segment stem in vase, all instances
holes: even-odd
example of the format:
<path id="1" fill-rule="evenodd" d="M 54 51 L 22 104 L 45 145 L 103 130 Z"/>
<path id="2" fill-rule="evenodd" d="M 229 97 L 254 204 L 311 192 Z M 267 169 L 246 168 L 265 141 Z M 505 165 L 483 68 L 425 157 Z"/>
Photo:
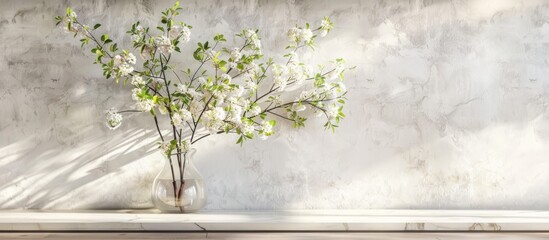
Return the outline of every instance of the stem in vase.
<path id="1" fill-rule="evenodd" d="M 180 183 L 179 190 L 177 196 L 178 199 L 182 199 L 183 190 L 185 185 L 184 175 L 186 164 L 187 159 L 186 157 L 186 153 L 184 153 L 183 156 L 183 164 L 181 168 L 180 169 L 181 173 L 180 174 Z M 184 212 L 183 208 L 184 207 L 180 205 L 179 207 L 181 212 L 183 213 Z M 181 153 L 178 153 L 179 157 L 181 157 Z"/>
<path id="2" fill-rule="evenodd" d="M 177 189 L 174 172 L 173 165 L 172 161 L 171 156 L 168 156 L 170 164 L 171 171 L 172 177 L 172 183 L 174 191 L 174 200 L 176 205 L 178 205 L 178 199 L 176 193 L 177 192 L 176 189 Z"/>

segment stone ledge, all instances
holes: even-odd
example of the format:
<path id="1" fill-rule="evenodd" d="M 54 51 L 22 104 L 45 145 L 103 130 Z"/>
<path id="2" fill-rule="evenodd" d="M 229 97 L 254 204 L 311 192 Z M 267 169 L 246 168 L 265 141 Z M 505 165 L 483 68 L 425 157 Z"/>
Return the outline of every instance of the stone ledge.
<path id="1" fill-rule="evenodd" d="M 549 231 L 549 211 L 509 211 L 487 210 L 302 210 L 280 211 L 207 211 L 191 214 L 161 214 L 155 211 L 142 211 L 123 210 L 115 211 L 0 211 L 0 231 Z"/>

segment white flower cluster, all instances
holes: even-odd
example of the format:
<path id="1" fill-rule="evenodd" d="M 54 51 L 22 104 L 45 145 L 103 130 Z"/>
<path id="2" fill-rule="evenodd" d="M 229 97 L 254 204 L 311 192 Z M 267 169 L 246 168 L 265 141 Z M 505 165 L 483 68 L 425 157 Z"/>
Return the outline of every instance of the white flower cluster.
<path id="1" fill-rule="evenodd" d="M 267 121 L 263 120 L 260 126 L 259 134 L 261 139 L 266 139 L 270 136 L 274 134 L 274 129 L 275 121 Z"/>
<path id="2" fill-rule="evenodd" d="M 178 112 L 173 113 L 172 118 L 173 125 L 180 129 L 184 127 L 186 122 L 192 120 L 192 116 L 191 112 L 186 109 L 182 109 Z"/>
<path id="3" fill-rule="evenodd" d="M 211 134 L 215 134 L 219 131 L 225 126 L 225 122 L 224 121 L 227 115 L 226 111 L 223 108 L 219 107 L 215 107 L 215 108 L 208 110 L 204 112 L 204 124 Z"/>
<path id="4" fill-rule="evenodd" d="M 143 61 L 143 71 L 133 71 L 137 60 L 133 53 L 123 50 L 112 58 L 112 62 L 105 63 L 100 60 L 107 51 L 97 52 L 98 60 L 107 71 L 106 76 L 114 76 L 117 81 L 122 77 L 133 85 L 132 98 L 135 102 L 135 109 L 144 112 L 150 111 L 156 118 L 168 118 L 157 114 L 167 115 L 174 130 L 175 140 L 160 143 L 160 147 L 165 155 L 173 155 L 175 149 L 187 152 L 192 144 L 176 133 L 183 130 L 192 131 L 193 138 L 198 127 L 204 128 L 211 134 L 222 132 L 235 132 L 240 135 L 239 142 L 256 137 L 264 139 L 274 134 L 276 121 L 267 119 L 268 116 L 275 116 L 292 121 L 296 127 L 304 126 L 306 118 L 299 115 L 306 111 L 314 111 L 325 115 L 328 120 L 325 126 L 334 127 L 344 115 L 342 111 L 343 99 L 346 89 L 343 83 L 335 80 L 339 77 L 343 79 L 342 73 L 345 68 L 342 60 L 336 60 L 334 69 L 329 71 L 316 73 L 312 67 L 300 61 L 299 49 L 304 46 L 313 47 L 316 36 L 308 24 L 304 27 L 293 27 L 286 33 L 293 51 L 283 56 L 288 59 L 282 64 L 274 63 L 271 57 L 268 61 L 262 61 L 261 40 L 257 30 L 246 29 L 237 35 L 245 40 L 242 48 L 237 47 L 216 49 L 219 43 L 226 41 L 221 33 L 214 37 L 216 44 L 212 47 L 207 43 L 200 43 L 194 57 L 202 63 L 193 75 L 190 69 L 186 72 L 192 80 L 185 83 L 177 76 L 179 83 L 175 83 L 174 79 L 165 75 L 166 71 L 176 70 L 173 66 L 167 63 L 170 58 L 164 55 L 166 61 L 157 62 L 162 56 L 155 53 L 167 55 L 179 50 L 179 42 L 190 42 L 192 27 L 181 22 L 174 26 L 170 16 L 170 22 L 166 23 L 167 32 L 160 28 L 165 35 L 150 37 L 149 29 L 139 26 L 139 22 L 133 25 L 130 31 L 134 49 L 140 49 L 140 56 L 149 61 Z M 93 30 L 76 22 L 76 13 L 67 11 L 66 17 L 57 19 L 66 23 L 67 31 L 92 35 Z M 303 86 L 305 81 L 314 79 L 314 88 L 302 91 L 294 101 L 283 104 L 280 92 L 294 91 Z M 112 108 L 106 111 L 107 126 L 111 129 L 117 129 L 122 123 L 123 119 L 119 111 Z M 313 30 L 324 36 L 334 27 L 329 18 L 324 18 L 318 27 Z M 215 75 L 208 69 L 200 69 L 206 61 L 211 61 L 215 69 Z M 101 38 L 105 46 L 112 42 L 106 35 Z M 113 42 L 108 48 L 113 52 L 119 52 Z M 170 68 L 161 68 L 162 63 Z M 212 67 L 207 64 L 204 68 Z M 288 114 L 284 116 L 283 110 Z"/>
<path id="5" fill-rule="evenodd" d="M 228 67 L 232 69 L 237 67 L 237 63 L 239 62 L 243 55 L 240 50 L 239 48 L 233 48 L 230 52 L 230 56 L 228 64 Z"/>
<path id="6" fill-rule="evenodd" d="M 245 36 L 250 42 L 250 47 L 254 50 L 259 53 L 261 52 L 261 41 L 256 31 L 250 29 L 246 29 L 248 30 L 245 30 Z"/>
<path id="7" fill-rule="evenodd" d="M 185 153 L 189 151 L 191 148 L 191 142 L 188 140 L 183 140 L 181 143 L 180 150 Z"/>
<path id="8" fill-rule="evenodd" d="M 136 64 L 136 58 L 134 54 L 126 52 L 122 52 L 124 53 L 116 55 L 113 57 L 113 61 L 114 67 L 117 67 L 121 76 L 126 76 L 133 72 L 134 70 L 133 65 Z"/>
<path id="9" fill-rule="evenodd" d="M 144 97 L 144 93 L 142 89 L 139 87 L 132 89 L 132 98 L 135 102 L 136 100 L 135 108 L 136 110 L 144 112 L 152 110 L 152 108 L 156 106 L 152 100 L 153 99 L 147 99 L 149 98 Z"/>
<path id="10" fill-rule="evenodd" d="M 121 124 L 123 119 L 122 115 L 118 113 L 118 111 L 116 108 L 112 108 L 106 111 L 106 124 L 109 129 L 114 130 L 118 128 Z"/>
<path id="11" fill-rule="evenodd" d="M 298 44 L 302 42 L 306 44 L 309 44 L 312 40 L 314 35 L 310 28 L 303 28 L 293 27 L 288 31 L 287 35 L 289 40 Z"/>
<path id="12" fill-rule="evenodd" d="M 169 38 L 165 36 L 159 36 L 155 38 L 155 43 L 158 49 L 165 55 L 167 55 L 173 52 L 174 50 L 174 46 L 173 46 L 171 41 L 170 38 Z"/>
<path id="13" fill-rule="evenodd" d="M 320 31 L 321 31 L 320 35 L 321 37 L 325 37 L 328 33 L 334 27 L 332 21 L 327 17 L 321 21 Z"/>
<path id="14" fill-rule="evenodd" d="M 295 86 L 301 85 L 304 81 L 308 77 L 312 76 L 312 66 L 305 64 L 299 62 L 297 54 L 294 53 L 289 55 L 289 61 L 288 65 L 283 65 L 277 64 L 273 65 L 272 71 L 274 84 L 277 89 L 277 91 L 281 92 L 285 90 L 287 85 L 292 84 Z"/>
<path id="15" fill-rule="evenodd" d="M 177 154 L 173 151 L 176 150 L 178 150 L 182 152 L 180 153 L 185 153 L 189 151 L 191 148 L 191 144 L 189 140 L 182 140 L 180 144 L 179 145 L 179 149 L 177 149 L 177 144 L 175 144 L 171 141 L 165 141 L 161 143 L 160 144 L 159 148 L 161 149 L 163 155 L 167 156 Z"/>
<path id="16" fill-rule="evenodd" d="M 168 157 L 170 156 L 173 149 L 172 145 L 170 141 L 165 141 L 160 144 L 160 149 L 162 150 L 162 154 Z"/>
<path id="17" fill-rule="evenodd" d="M 136 30 L 136 34 L 132 34 L 131 39 L 134 44 L 139 42 L 143 40 L 144 34 L 144 28 L 142 26 L 138 25 L 135 29 Z"/>
<path id="18" fill-rule="evenodd" d="M 131 84 L 137 87 L 139 87 L 145 85 L 146 83 L 141 76 L 140 76 L 136 74 L 132 77 Z"/>
<path id="19" fill-rule="evenodd" d="M 171 40 L 177 39 L 178 38 L 183 42 L 189 42 L 190 40 L 190 38 L 191 32 L 189 27 L 185 26 L 175 25 L 177 26 L 172 26 L 168 34 Z"/>

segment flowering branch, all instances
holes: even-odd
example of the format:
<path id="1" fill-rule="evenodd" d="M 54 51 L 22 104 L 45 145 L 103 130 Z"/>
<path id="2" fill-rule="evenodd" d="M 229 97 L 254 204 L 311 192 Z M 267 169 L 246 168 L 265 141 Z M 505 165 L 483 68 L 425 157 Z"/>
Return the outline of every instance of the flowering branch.
<path id="1" fill-rule="evenodd" d="M 198 42 L 197 47 L 191 50 L 193 58 L 200 63 L 196 70 L 186 69 L 188 81 L 184 81 L 170 62 L 173 53 L 181 53 L 184 45 L 189 42 L 192 26 L 175 19 L 182 9 L 176 4 L 162 12 L 161 23 L 157 28 L 158 34 L 136 21 L 127 32 L 132 38 L 133 50 L 119 49 L 117 44 L 106 33 L 98 37 L 95 32 L 101 28 L 100 23 L 90 27 L 79 22 L 76 13 L 69 7 L 64 15 L 56 17 L 57 24 L 62 24 L 66 31 L 80 37 L 81 47 L 93 43 L 92 53 L 97 57 L 94 63 L 102 66 L 104 78 L 125 83 L 129 82 L 132 87 L 133 110 L 119 111 L 113 108 L 107 111 L 107 126 L 114 130 L 121 125 L 123 118 L 121 114 L 133 112 L 148 112 L 153 117 L 163 153 L 171 162 L 175 199 L 180 199 L 184 185 L 185 155 L 192 145 L 209 136 L 225 133 L 238 135 L 238 144 L 255 137 L 267 138 L 275 133 L 276 118 L 291 122 L 297 128 L 304 126 L 309 112 L 326 117 L 325 128 L 334 130 L 344 116 L 343 111 L 346 89 L 343 83 L 345 68 L 343 59 L 337 59 L 326 66 L 321 65 L 316 69 L 300 60 L 299 53 L 308 49 L 314 50 L 317 36 L 324 37 L 334 28 L 329 18 L 325 17 L 315 29 L 308 24 L 291 28 L 287 33 L 288 40 L 287 53 L 279 57 L 281 64 L 271 58 L 264 60 L 259 30 L 245 29 L 234 35 L 242 41 L 241 47 L 226 46 L 227 39 L 221 34 L 216 34 L 212 41 Z M 171 156 L 176 156 L 179 167 L 179 187 L 177 185 Z M 170 131 L 162 133 L 160 121 L 169 121 Z M 132 52 L 140 56 L 141 67 L 137 66 L 138 59 Z M 274 110 L 285 109 L 286 115 Z M 198 136 L 203 129 L 209 133 Z M 299 95 L 293 101 L 290 95 Z"/>

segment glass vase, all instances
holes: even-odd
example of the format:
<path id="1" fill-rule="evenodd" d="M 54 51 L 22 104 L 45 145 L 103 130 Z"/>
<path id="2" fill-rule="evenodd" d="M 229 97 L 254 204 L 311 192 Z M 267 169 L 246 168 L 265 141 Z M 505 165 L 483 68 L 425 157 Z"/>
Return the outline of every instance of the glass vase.
<path id="1" fill-rule="evenodd" d="M 152 199 L 156 208 L 163 212 L 191 213 L 199 211 L 205 204 L 205 193 L 203 179 L 194 165 L 193 159 L 196 150 L 192 149 L 187 152 L 180 154 L 180 158 L 176 155 L 166 158 L 164 167 L 154 180 L 152 190 Z"/>

